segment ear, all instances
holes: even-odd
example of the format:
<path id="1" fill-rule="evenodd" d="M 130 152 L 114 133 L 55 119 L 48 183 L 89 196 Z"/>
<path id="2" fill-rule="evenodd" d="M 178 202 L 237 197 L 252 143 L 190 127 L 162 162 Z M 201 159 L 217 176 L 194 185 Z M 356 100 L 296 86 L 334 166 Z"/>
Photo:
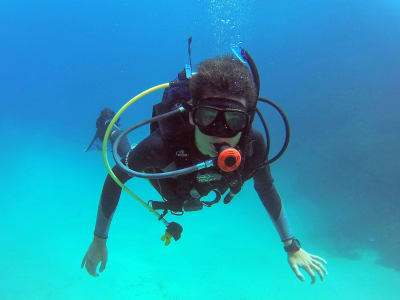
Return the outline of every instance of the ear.
<path id="1" fill-rule="evenodd" d="M 193 117 L 192 112 L 189 112 L 189 123 L 194 126 L 195 125 L 193 121 Z"/>

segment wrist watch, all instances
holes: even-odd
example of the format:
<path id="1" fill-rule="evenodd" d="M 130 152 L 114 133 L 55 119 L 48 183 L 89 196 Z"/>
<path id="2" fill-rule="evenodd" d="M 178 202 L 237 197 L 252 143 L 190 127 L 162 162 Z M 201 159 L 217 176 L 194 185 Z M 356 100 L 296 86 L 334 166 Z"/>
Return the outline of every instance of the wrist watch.
<path id="1" fill-rule="evenodd" d="M 292 243 L 289 245 L 288 246 L 284 246 L 284 250 L 289 253 L 295 252 L 299 250 L 301 246 L 300 242 L 298 242 L 300 241 L 294 238 L 293 240 L 292 238 Z"/>

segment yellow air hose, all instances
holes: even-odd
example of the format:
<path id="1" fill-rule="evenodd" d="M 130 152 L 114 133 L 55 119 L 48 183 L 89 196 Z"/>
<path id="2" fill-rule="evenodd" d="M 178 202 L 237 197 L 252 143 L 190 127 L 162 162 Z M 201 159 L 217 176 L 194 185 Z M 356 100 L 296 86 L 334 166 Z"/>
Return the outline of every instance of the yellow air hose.
<path id="1" fill-rule="evenodd" d="M 165 83 L 153 87 L 144 91 L 137 95 L 126 103 L 116 114 L 111 121 L 108 126 L 104 138 L 102 148 L 102 152 L 104 163 L 108 172 L 114 181 L 125 191 L 136 200 L 144 206 L 151 212 L 155 215 L 160 219 L 162 217 L 158 213 L 120 181 L 112 170 L 109 163 L 107 155 L 107 143 L 112 129 L 114 125 L 119 118 L 122 113 L 131 105 L 141 98 L 157 90 L 170 87 L 170 83 Z M 166 221 L 162 219 L 165 224 L 167 227 L 168 223 Z"/>

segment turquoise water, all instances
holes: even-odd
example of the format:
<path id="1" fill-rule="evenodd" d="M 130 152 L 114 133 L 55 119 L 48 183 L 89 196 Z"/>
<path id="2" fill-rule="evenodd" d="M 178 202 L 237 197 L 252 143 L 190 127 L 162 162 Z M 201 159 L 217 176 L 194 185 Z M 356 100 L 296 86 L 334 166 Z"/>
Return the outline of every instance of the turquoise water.
<path id="1" fill-rule="evenodd" d="M 137 3 L 126 1 L 84 2 L 17 1 L 0 3 L 0 78 L 3 115 L 0 121 L 1 195 L 0 299 L 230 299 L 234 300 L 257 299 L 397 299 L 400 280 L 400 212 L 398 208 L 400 104 L 398 79 L 400 75 L 400 5 L 397 1 L 281 1 L 277 4 L 270 1 L 192 1 Z M 182 217 L 168 216 L 168 221 L 178 221 L 185 228 L 181 240 L 165 248 L 160 240 L 165 228 L 138 203 L 123 193 L 111 227 L 108 243 L 109 259 L 106 269 L 98 278 L 93 278 L 80 268 L 81 261 L 92 239 L 99 199 L 106 172 L 99 152 L 83 152 L 93 134 L 98 113 L 105 106 L 117 109 L 142 90 L 171 80 L 187 61 L 187 38 L 192 35 L 193 63 L 227 52 L 231 42 L 242 42 L 256 61 L 261 77 L 261 94 L 276 101 L 288 115 L 293 133 L 287 153 L 270 168 L 294 231 L 306 251 L 326 258 L 329 274 L 323 283 L 300 282 L 291 271 L 277 233 L 249 181 L 229 205 L 219 204 L 199 212 L 187 213 Z M 159 101 L 160 93 L 141 100 L 124 115 L 121 122 L 124 128 L 151 115 L 151 106 Z M 278 151 L 282 141 L 282 124 L 274 112 L 263 106 L 261 110 L 267 118 L 272 134 L 272 151 Z M 134 179 L 127 185 L 146 200 L 159 198 L 146 181 Z M 139 142 L 149 132 L 146 127 L 130 137 L 133 142 Z"/>

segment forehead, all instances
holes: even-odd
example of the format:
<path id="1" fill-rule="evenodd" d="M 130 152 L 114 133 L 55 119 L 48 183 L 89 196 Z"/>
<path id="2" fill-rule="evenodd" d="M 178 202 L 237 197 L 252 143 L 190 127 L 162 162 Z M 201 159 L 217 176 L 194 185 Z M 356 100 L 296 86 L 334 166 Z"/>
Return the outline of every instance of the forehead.
<path id="1" fill-rule="evenodd" d="M 221 93 L 205 93 L 202 98 L 199 101 L 200 104 L 202 101 L 202 99 L 213 98 L 219 98 L 228 99 L 239 103 L 243 106 L 246 107 L 246 100 L 244 97 L 240 97 L 232 95 Z"/>

